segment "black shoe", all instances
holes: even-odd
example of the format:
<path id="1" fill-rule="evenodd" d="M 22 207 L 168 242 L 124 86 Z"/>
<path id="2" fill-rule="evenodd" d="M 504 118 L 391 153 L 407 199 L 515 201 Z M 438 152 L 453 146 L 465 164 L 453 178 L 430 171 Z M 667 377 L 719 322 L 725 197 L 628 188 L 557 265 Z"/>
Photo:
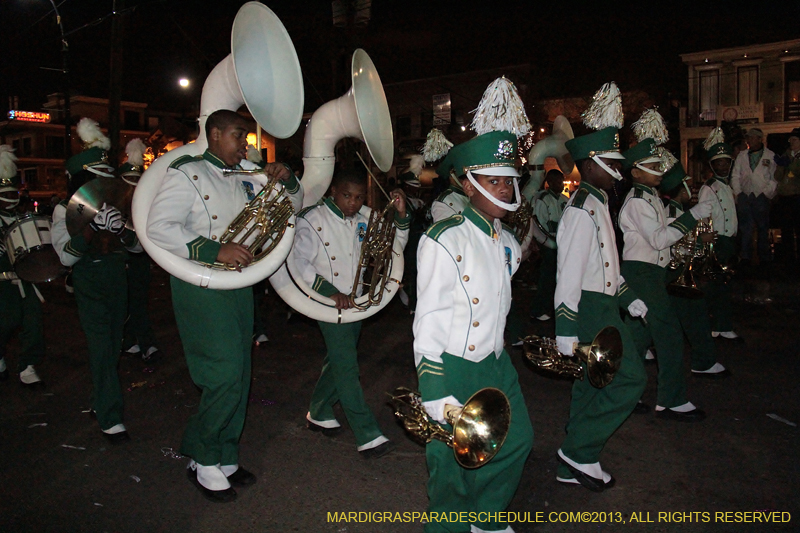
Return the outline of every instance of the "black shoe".
<path id="1" fill-rule="evenodd" d="M 732 376 L 731 372 L 727 369 L 720 372 L 712 373 L 692 371 L 692 375 L 695 377 L 714 380 L 718 379 L 722 379 Z"/>
<path id="2" fill-rule="evenodd" d="M 341 426 L 330 428 L 324 427 L 307 420 L 306 424 L 306 428 L 312 431 L 321 433 L 327 437 L 333 437 L 341 433 L 343 428 Z"/>
<path id="3" fill-rule="evenodd" d="M 632 412 L 635 414 L 648 414 L 650 411 L 650 406 L 642 401 L 638 401 Z"/>
<path id="4" fill-rule="evenodd" d="M 225 503 L 233 501 L 236 499 L 237 495 L 236 491 L 231 487 L 223 490 L 212 490 L 205 487 L 198 481 L 196 469 L 187 468 L 187 477 L 198 489 L 205 498 L 216 503 Z"/>
<path id="5" fill-rule="evenodd" d="M 117 433 L 111 434 L 103 432 L 104 437 L 113 445 L 118 445 L 130 440 L 130 437 L 127 431 L 123 431 Z"/>
<path id="6" fill-rule="evenodd" d="M 381 457 L 387 454 L 393 450 L 395 446 L 392 441 L 387 441 L 373 448 L 362 450 L 359 452 L 364 459 L 373 459 Z"/>
<path id="7" fill-rule="evenodd" d="M 570 470 L 576 480 L 584 487 L 594 492 L 601 492 L 607 488 L 611 488 L 615 484 L 615 480 L 612 475 L 608 483 L 605 483 L 602 479 L 598 479 L 588 475 L 569 464 L 565 459 L 558 455 L 558 460 Z"/>
<path id="8" fill-rule="evenodd" d="M 706 416 L 704 411 L 696 408 L 690 411 L 684 412 L 678 412 L 668 408 L 660 411 L 656 411 L 656 416 L 663 419 L 670 420 L 688 422 L 698 422 L 704 420 Z"/>
<path id="9" fill-rule="evenodd" d="M 257 479 L 255 475 L 240 466 L 235 472 L 227 477 L 228 480 L 232 485 L 240 487 L 250 486 L 256 483 Z"/>

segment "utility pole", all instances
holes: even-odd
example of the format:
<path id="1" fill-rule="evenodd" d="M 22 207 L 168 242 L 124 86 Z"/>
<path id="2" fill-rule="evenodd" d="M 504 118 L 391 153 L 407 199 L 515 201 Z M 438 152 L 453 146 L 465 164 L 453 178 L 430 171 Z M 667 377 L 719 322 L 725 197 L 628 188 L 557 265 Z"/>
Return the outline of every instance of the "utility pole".
<path id="1" fill-rule="evenodd" d="M 71 116 L 71 110 L 69 90 L 68 51 L 68 44 L 65 36 L 61 17 L 54 0 L 49 0 L 52 6 L 56 16 L 56 21 L 60 31 L 61 36 L 62 66 L 63 81 L 64 113 L 65 134 L 64 138 L 65 146 L 65 159 L 69 159 L 72 155 L 71 132 L 72 123 Z"/>
<path id="2" fill-rule="evenodd" d="M 112 15 L 112 25 L 110 67 L 109 106 L 109 120 L 108 129 L 111 146 L 109 156 L 109 163 L 118 168 L 120 161 L 120 107 L 122 89 L 123 69 L 124 21 L 120 13 L 125 10 L 125 0 L 113 0 Z"/>

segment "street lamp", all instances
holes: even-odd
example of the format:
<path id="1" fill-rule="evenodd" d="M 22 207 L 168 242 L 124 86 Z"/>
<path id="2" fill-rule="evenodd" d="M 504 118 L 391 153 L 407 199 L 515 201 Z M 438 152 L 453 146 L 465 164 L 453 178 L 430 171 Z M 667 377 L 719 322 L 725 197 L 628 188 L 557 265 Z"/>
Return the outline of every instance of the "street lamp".
<path id="1" fill-rule="evenodd" d="M 181 78 L 178 83 L 179 83 L 180 87 L 184 88 L 185 89 L 189 87 L 190 83 L 190 81 L 186 78 Z"/>

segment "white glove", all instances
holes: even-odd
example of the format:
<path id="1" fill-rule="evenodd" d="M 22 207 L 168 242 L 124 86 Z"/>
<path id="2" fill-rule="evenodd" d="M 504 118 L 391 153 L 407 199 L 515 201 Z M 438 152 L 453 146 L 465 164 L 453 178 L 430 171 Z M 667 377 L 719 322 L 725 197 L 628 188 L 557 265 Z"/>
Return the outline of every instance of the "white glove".
<path id="1" fill-rule="evenodd" d="M 556 339 L 557 348 L 563 355 L 570 356 L 574 355 L 574 345 L 579 342 L 579 338 L 576 336 L 557 336 Z"/>
<path id="2" fill-rule="evenodd" d="M 121 235 L 125 229 L 127 221 L 120 211 L 113 207 L 111 207 L 109 213 L 106 223 L 106 229 L 112 233 L 116 235 Z"/>
<path id="3" fill-rule="evenodd" d="M 628 311 L 630 315 L 635 318 L 640 317 L 644 318 L 646 316 L 648 309 L 645 303 L 641 299 L 637 299 L 632 302 L 628 307 Z"/>
<path id="4" fill-rule="evenodd" d="M 689 210 L 692 215 L 696 220 L 700 220 L 708 217 L 711 215 L 712 207 L 710 201 L 705 201 L 699 203 L 693 207 Z"/>
<path id="5" fill-rule="evenodd" d="M 460 407 L 463 405 L 452 395 L 433 401 L 423 402 L 423 406 L 430 417 L 441 424 L 448 424 L 449 422 L 445 417 L 444 410 L 445 404 Z"/>

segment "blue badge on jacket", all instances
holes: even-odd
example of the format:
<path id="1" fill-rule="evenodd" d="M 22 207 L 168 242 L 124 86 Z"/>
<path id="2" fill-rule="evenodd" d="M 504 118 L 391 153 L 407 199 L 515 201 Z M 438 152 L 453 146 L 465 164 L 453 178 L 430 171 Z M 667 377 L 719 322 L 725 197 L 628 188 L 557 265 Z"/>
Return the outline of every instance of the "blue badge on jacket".
<path id="1" fill-rule="evenodd" d="M 366 231 L 367 227 L 366 223 L 360 222 L 357 226 L 357 233 L 359 242 L 363 242 L 364 239 L 366 235 Z"/>
<path id="2" fill-rule="evenodd" d="M 511 250 L 509 247 L 505 247 L 506 265 L 507 266 L 509 275 L 513 274 L 512 273 L 511 260 Z"/>
<path id="3" fill-rule="evenodd" d="M 253 184 L 251 182 L 243 181 L 242 184 L 248 200 L 249 201 L 253 200 L 255 197 Z"/>

